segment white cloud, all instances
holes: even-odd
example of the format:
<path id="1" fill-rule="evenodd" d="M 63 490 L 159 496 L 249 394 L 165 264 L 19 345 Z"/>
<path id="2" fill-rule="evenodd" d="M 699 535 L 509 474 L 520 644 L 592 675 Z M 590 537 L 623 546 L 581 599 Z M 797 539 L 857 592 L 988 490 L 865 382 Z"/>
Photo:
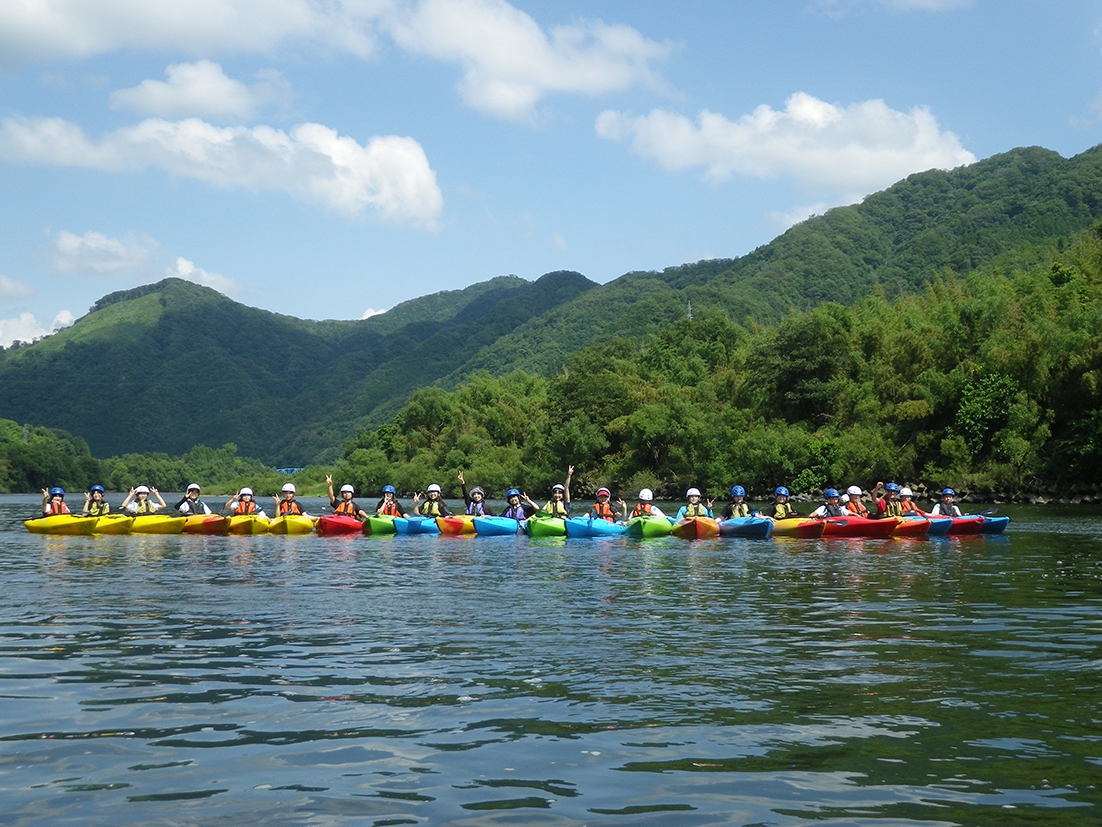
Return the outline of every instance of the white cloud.
<path id="1" fill-rule="evenodd" d="M 241 293 L 241 286 L 232 279 L 217 273 L 211 273 L 195 266 L 194 262 L 182 257 L 178 257 L 173 265 L 165 271 L 165 276 L 176 277 L 194 282 L 211 288 L 231 298 L 237 298 Z"/>
<path id="2" fill-rule="evenodd" d="M 54 240 L 54 271 L 60 273 L 72 272 L 113 276 L 142 272 L 148 268 L 151 256 L 157 251 L 157 243 L 151 238 L 129 236 L 124 239 L 112 238 L 98 232 L 86 232 L 82 237 L 67 231 L 59 231 Z"/>
<path id="3" fill-rule="evenodd" d="M 963 148 L 955 134 L 942 131 L 928 108 L 916 107 L 908 114 L 891 109 L 880 99 L 838 107 L 799 91 L 788 99 L 783 112 L 764 105 L 734 121 L 705 109 L 694 122 L 681 115 L 658 109 L 639 117 L 605 110 L 595 122 L 598 135 L 611 140 L 630 141 L 635 152 L 671 171 L 704 166 L 707 179 L 719 182 L 737 174 L 768 179 L 788 176 L 808 189 L 831 191 L 854 199 L 893 183 L 912 173 L 933 168 L 950 168 L 976 161 L 974 155 Z"/>
<path id="4" fill-rule="evenodd" d="M 552 243 L 556 250 L 563 252 L 568 251 L 568 243 L 565 237 L 558 233 L 554 233 L 552 237 Z"/>
<path id="5" fill-rule="evenodd" d="M 289 133 L 269 127 L 218 127 L 196 118 L 174 121 L 150 119 L 105 135 L 98 143 L 89 140 L 78 125 L 57 118 L 8 118 L 0 120 L 0 160 L 116 171 L 135 171 L 151 167 L 225 188 L 281 190 L 303 201 L 319 203 L 344 215 L 355 216 L 368 211 L 382 219 L 434 230 L 444 201 L 421 145 L 411 138 L 396 136 L 372 137 L 364 146 L 320 124 L 306 123 L 294 127 Z"/>
<path id="6" fill-rule="evenodd" d="M 28 312 L 23 312 L 17 317 L 9 319 L 0 319 L 0 347 L 9 347 L 15 340 L 28 343 L 49 333 L 39 324 L 34 316 Z"/>
<path id="7" fill-rule="evenodd" d="M 257 84 L 250 86 L 226 76 L 219 64 L 204 60 L 193 63 L 171 64 L 166 69 L 167 82 L 147 80 L 135 87 L 114 91 L 110 97 L 111 107 L 129 109 L 141 115 L 168 118 L 188 116 L 203 116 L 218 122 L 228 122 L 251 119 L 259 109 L 268 104 L 288 100 L 287 86 L 278 72 L 268 71 Z"/>
<path id="8" fill-rule="evenodd" d="M 668 56 L 673 46 L 649 40 L 632 27 L 587 20 L 551 28 L 548 34 L 528 15 L 502 0 L 425 0 L 413 6 L 404 6 L 386 23 L 391 36 L 403 49 L 461 65 L 465 74 L 457 86 L 464 101 L 473 108 L 496 117 L 520 120 L 530 117 L 537 102 L 550 91 L 598 95 L 644 85 L 654 87 L 663 85 L 651 64 Z"/>
<path id="9" fill-rule="evenodd" d="M 379 309 L 367 308 L 361 317 L 361 320 L 367 319 L 374 316 L 380 315 L 388 311 L 384 309 Z"/>
<path id="10" fill-rule="evenodd" d="M 813 216 L 823 214 L 832 206 L 824 202 L 819 202 L 811 205 L 799 205 L 785 211 L 773 211 L 766 214 L 768 218 L 785 229 L 789 228 Z"/>
<path id="11" fill-rule="evenodd" d="M 35 295 L 35 290 L 31 285 L 0 275 L 0 300 L 10 300 L 30 298 Z"/>
<path id="12" fill-rule="evenodd" d="M 65 309 L 60 311 L 55 317 L 50 328 L 54 331 L 60 330 L 62 328 L 67 327 L 75 322 L 75 317 L 70 310 Z"/>

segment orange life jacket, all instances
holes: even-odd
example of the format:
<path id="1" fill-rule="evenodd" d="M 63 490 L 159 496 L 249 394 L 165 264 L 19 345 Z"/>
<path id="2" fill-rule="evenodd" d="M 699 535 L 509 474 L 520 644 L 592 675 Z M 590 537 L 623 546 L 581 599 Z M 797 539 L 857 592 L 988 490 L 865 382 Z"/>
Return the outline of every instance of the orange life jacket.
<path id="1" fill-rule="evenodd" d="M 239 500 L 237 505 L 233 513 L 236 515 L 246 515 L 255 513 L 257 510 L 256 502 L 252 500 L 249 501 Z"/>
<path id="2" fill-rule="evenodd" d="M 396 500 L 390 500 L 388 501 L 384 501 L 379 510 L 379 514 L 386 516 L 401 517 L 401 510 Z"/>
<path id="3" fill-rule="evenodd" d="M 280 501 L 277 511 L 279 516 L 290 515 L 301 515 L 302 512 L 297 502 L 293 500 L 284 500 Z"/>
<path id="4" fill-rule="evenodd" d="M 342 515 L 352 516 L 356 516 L 359 510 L 356 505 L 352 500 L 341 500 L 334 508 L 334 513 Z"/>
<path id="5" fill-rule="evenodd" d="M 613 522 L 615 521 L 615 513 L 609 502 L 603 502 L 598 501 L 593 505 L 592 510 L 594 518 L 598 518 Z"/>
<path id="6" fill-rule="evenodd" d="M 44 508 L 44 514 L 48 516 L 64 514 L 69 514 L 70 512 L 66 504 L 62 501 L 56 503 L 49 501 Z"/>
<path id="7" fill-rule="evenodd" d="M 859 501 L 849 500 L 846 504 L 847 510 L 861 517 L 868 517 L 869 513 L 864 504 Z"/>
<path id="8" fill-rule="evenodd" d="M 632 513 L 632 517 L 647 516 L 653 516 L 653 505 L 648 502 L 640 502 L 635 507 Z"/>

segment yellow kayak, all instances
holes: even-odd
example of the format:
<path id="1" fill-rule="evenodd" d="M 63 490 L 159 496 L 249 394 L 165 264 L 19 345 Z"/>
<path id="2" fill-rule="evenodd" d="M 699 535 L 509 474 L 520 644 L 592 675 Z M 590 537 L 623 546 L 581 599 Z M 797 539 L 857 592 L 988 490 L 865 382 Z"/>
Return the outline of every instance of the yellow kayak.
<path id="1" fill-rule="evenodd" d="M 268 526 L 268 531 L 273 534 L 290 534 L 295 535 L 312 533 L 314 529 L 314 519 L 303 515 L 284 515 L 271 520 Z"/>
<path id="2" fill-rule="evenodd" d="M 110 534 L 114 535 L 127 534 L 131 533 L 134 518 L 125 514 L 110 514 L 98 517 L 94 527 L 94 533 L 99 534 Z"/>
<path id="3" fill-rule="evenodd" d="M 229 519 L 229 533 L 237 535 L 249 535 L 263 533 L 267 532 L 269 527 L 269 519 L 257 517 L 256 515 L 249 514 L 247 515 L 232 515 Z"/>
<path id="4" fill-rule="evenodd" d="M 42 517 L 24 521 L 25 527 L 32 533 L 63 535 L 91 535 L 95 528 L 98 518 L 67 514 L 61 514 Z"/>
<path id="5" fill-rule="evenodd" d="M 155 514 L 149 515 L 139 515 L 135 517 L 131 529 L 131 533 L 154 534 L 178 534 L 182 532 L 187 519 L 186 517 Z"/>
<path id="6" fill-rule="evenodd" d="M 183 533 L 210 535 L 224 535 L 229 533 L 229 518 L 213 514 L 197 514 L 184 517 L 186 521 L 183 528 Z"/>

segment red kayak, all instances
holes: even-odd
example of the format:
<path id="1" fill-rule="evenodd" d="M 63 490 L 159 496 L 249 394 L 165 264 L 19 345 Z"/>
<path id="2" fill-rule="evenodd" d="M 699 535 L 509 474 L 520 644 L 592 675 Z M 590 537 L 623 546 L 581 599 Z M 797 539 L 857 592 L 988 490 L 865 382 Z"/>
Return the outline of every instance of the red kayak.
<path id="1" fill-rule="evenodd" d="M 364 531 L 364 523 L 354 517 L 333 514 L 322 516 L 317 520 L 315 529 L 318 534 L 333 536 L 360 533 Z"/>
<path id="2" fill-rule="evenodd" d="M 830 537 L 885 537 L 891 535 L 896 528 L 901 519 L 897 518 L 869 519 L 855 515 L 843 517 L 830 517 L 825 520 L 826 524 L 823 536 Z"/>
<path id="3" fill-rule="evenodd" d="M 719 527 L 716 519 L 705 517 L 686 517 L 674 523 L 671 533 L 675 536 L 685 539 L 705 539 L 719 536 Z"/>
<path id="4" fill-rule="evenodd" d="M 898 524 L 892 532 L 892 536 L 900 536 L 919 537 L 928 535 L 931 528 L 931 520 L 920 518 L 908 518 L 899 520 Z"/>
<path id="5" fill-rule="evenodd" d="M 951 526 L 949 527 L 948 534 L 953 535 L 978 534 L 981 532 L 985 518 L 981 515 L 971 515 L 952 518 Z"/>

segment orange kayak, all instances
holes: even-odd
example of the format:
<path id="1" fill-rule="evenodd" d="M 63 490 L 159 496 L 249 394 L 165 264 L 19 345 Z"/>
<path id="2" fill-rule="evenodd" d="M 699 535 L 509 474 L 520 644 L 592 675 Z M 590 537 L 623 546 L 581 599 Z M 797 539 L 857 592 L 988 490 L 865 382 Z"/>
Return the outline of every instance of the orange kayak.
<path id="1" fill-rule="evenodd" d="M 210 535 L 224 535 L 229 533 L 229 518 L 213 514 L 200 514 L 187 516 L 182 533 Z"/>
<path id="2" fill-rule="evenodd" d="M 719 527 L 716 519 L 705 517 L 686 517 L 674 523 L 671 534 L 684 539 L 705 539 L 719 536 Z"/>
<path id="3" fill-rule="evenodd" d="M 820 519 L 812 519 L 804 517 L 789 517 L 789 518 L 774 520 L 772 535 L 777 536 L 793 536 L 807 539 L 821 537 L 825 531 L 826 525 L 825 521 Z"/>
<path id="4" fill-rule="evenodd" d="M 446 517 L 437 517 L 436 522 L 439 528 L 441 534 L 447 535 L 470 534 L 476 534 L 473 515 L 453 515 Z"/>

